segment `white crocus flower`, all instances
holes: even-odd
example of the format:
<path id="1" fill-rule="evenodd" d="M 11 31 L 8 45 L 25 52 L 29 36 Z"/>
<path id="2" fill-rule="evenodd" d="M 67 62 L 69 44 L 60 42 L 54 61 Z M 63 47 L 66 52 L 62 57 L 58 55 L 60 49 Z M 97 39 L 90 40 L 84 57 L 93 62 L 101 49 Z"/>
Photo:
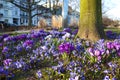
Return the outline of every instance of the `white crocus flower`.
<path id="1" fill-rule="evenodd" d="M 52 37 L 52 35 L 49 35 L 44 38 L 50 40 Z"/>
<path id="2" fill-rule="evenodd" d="M 15 64 L 17 68 L 21 68 L 22 66 L 22 64 L 21 63 L 17 61 Z"/>
<path id="3" fill-rule="evenodd" d="M 41 46 L 41 47 L 43 50 L 47 50 L 47 47 L 45 46 Z"/>
<path id="4" fill-rule="evenodd" d="M 40 78 L 42 77 L 42 74 L 40 70 L 38 70 L 36 74 L 37 77 Z"/>
<path id="5" fill-rule="evenodd" d="M 109 76 L 105 76 L 103 80 L 110 80 Z"/>
<path id="6" fill-rule="evenodd" d="M 63 37 L 62 35 L 62 39 L 70 38 L 70 36 L 71 34 L 67 32 L 66 33 Z"/>

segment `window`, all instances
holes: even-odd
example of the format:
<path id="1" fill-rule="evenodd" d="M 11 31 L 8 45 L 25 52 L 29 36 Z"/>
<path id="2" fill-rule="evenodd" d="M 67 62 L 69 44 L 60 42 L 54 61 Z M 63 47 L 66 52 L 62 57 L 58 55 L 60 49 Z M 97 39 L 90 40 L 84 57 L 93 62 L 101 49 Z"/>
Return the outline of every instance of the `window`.
<path id="1" fill-rule="evenodd" d="M 16 9 L 15 11 L 15 15 L 18 15 L 18 11 Z"/>
<path id="2" fill-rule="evenodd" d="M 5 15 L 8 16 L 8 10 L 4 10 Z"/>
<path id="3" fill-rule="evenodd" d="M 13 18 L 13 23 L 18 24 L 18 19 L 17 18 Z"/>
<path id="4" fill-rule="evenodd" d="M 28 20 L 26 20 L 26 23 L 28 23 Z"/>
<path id="5" fill-rule="evenodd" d="M 25 19 L 23 19 L 23 24 L 25 21 Z"/>
<path id="6" fill-rule="evenodd" d="M 8 19 L 3 20 L 7 23 L 8 23 Z"/>
<path id="7" fill-rule="evenodd" d="M 34 20 L 34 24 L 36 24 L 36 20 Z"/>

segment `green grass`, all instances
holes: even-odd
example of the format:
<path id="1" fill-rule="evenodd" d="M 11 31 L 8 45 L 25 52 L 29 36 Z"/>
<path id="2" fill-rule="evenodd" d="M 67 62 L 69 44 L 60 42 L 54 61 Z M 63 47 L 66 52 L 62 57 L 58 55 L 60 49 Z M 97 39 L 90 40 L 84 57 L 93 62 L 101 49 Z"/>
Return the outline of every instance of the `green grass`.
<path id="1" fill-rule="evenodd" d="M 6 34 L 13 35 L 25 34 L 29 33 L 27 32 L 3 32 L 5 33 L 0 33 L 0 35 Z"/>
<path id="2" fill-rule="evenodd" d="M 120 28 L 107 28 L 103 30 L 106 31 L 112 31 L 117 33 L 120 34 Z"/>
<path id="3" fill-rule="evenodd" d="M 0 35 L 7 34 L 12 35 L 16 35 L 21 34 L 28 33 L 30 32 L 21 32 L 23 31 L 19 32 L 14 31 L 10 32 L 0 32 Z M 120 28 L 105 28 L 104 31 L 112 31 L 117 33 L 120 34 Z M 62 30 L 61 28 L 60 31 Z"/>

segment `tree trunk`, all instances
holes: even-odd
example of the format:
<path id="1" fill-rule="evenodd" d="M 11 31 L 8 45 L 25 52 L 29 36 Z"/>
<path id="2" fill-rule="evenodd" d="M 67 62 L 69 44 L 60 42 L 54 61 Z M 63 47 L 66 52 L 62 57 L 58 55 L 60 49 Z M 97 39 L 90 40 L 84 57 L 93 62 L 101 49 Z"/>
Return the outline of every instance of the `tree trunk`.
<path id="1" fill-rule="evenodd" d="M 80 0 L 80 25 L 79 30 L 77 36 L 78 36 L 83 39 L 88 39 L 94 41 L 96 41 L 102 38 L 104 38 L 104 31 L 102 25 L 102 15 L 101 4 L 101 0 Z"/>
<path id="2" fill-rule="evenodd" d="M 32 11 L 28 12 L 28 26 L 31 27 L 32 25 L 32 12 L 30 12 Z"/>
<path id="3" fill-rule="evenodd" d="M 49 6 L 51 12 L 51 0 L 49 0 Z"/>
<path id="4" fill-rule="evenodd" d="M 63 20 L 62 23 L 63 23 L 63 27 L 67 27 L 68 21 L 67 17 L 68 19 L 68 0 L 63 0 L 62 13 Z"/>

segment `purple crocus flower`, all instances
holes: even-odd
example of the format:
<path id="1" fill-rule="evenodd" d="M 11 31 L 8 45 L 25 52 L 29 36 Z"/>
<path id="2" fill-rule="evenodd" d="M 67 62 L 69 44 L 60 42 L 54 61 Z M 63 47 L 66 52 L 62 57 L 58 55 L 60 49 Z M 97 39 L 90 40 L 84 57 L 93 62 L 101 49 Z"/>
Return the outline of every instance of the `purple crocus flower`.
<path id="1" fill-rule="evenodd" d="M 2 45 L 4 44 L 0 43 L 0 47 L 4 46 Z"/>
<path id="2" fill-rule="evenodd" d="M 111 31 L 107 31 L 106 34 L 107 38 L 112 39 L 113 39 L 117 38 L 117 34 Z"/>
<path id="3" fill-rule="evenodd" d="M 120 35 L 119 36 L 118 34 L 117 39 L 120 39 Z"/>
<path id="4" fill-rule="evenodd" d="M 73 31 L 69 28 L 65 28 L 63 31 L 70 33 Z"/>
<path id="5" fill-rule="evenodd" d="M 113 80 L 117 80 L 114 76 L 112 79 Z"/>
<path id="6" fill-rule="evenodd" d="M 35 34 L 31 34 L 31 38 L 37 38 L 39 36 L 38 33 L 33 33 Z"/>
<path id="7" fill-rule="evenodd" d="M 97 50 L 97 48 L 94 52 L 95 57 L 96 56 L 100 56 L 101 54 L 100 50 Z"/>
<path id="8" fill-rule="evenodd" d="M 112 31 L 106 31 L 106 35 L 112 34 Z"/>
<path id="9" fill-rule="evenodd" d="M 8 76 L 10 72 L 8 71 L 10 70 L 7 70 L 3 69 L 1 73 L 1 74 L 5 74 L 3 75 Z"/>
<path id="10" fill-rule="evenodd" d="M 44 29 L 40 29 L 39 32 L 43 32 L 44 34 L 45 30 Z"/>
<path id="11" fill-rule="evenodd" d="M 6 69 L 8 69 L 12 62 L 12 59 L 7 59 L 3 61 L 3 63 Z"/>
<path id="12" fill-rule="evenodd" d="M 94 57 L 94 49 L 93 48 L 89 48 L 88 51 L 92 57 L 93 55 Z"/>
<path id="13" fill-rule="evenodd" d="M 79 52 L 84 52 L 84 48 L 81 43 L 78 43 L 76 46 L 76 50 Z"/>
<path id="14" fill-rule="evenodd" d="M 33 40 L 27 40 L 23 43 L 23 47 L 28 47 L 26 46 L 32 47 L 33 45 Z"/>
<path id="15" fill-rule="evenodd" d="M 0 41 L 2 41 L 3 37 L 4 36 L 0 36 Z"/>
<path id="16" fill-rule="evenodd" d="M 108 50 L 109 49 L 113 49 L 114 47 L 114 46 L 113 42 L 107 42 L 106 46 Z"/>
<path id="17" fill-rule="evenodd" d="M 4 69 L 3 66 L 0 66 L 0 74 L 3 73 Z"/>
<path id="18" fill-rule="evenodd" d="M 64 44 L 60 44 L 58 48 L 60 52 L 64 52 Z"/>
<path id="19" fill-rule="evenodd" d="M 4 34 L 3 36 L 2 34 L 3 38 L 5 38 L 9 36 L 8 34 Z"/>
<path id="20" fill-rule="evenodd" d="M 120 49 L 117 53 L 118 57 L 120 57 Z"/>
<path id="21" fill-rule="evenodd" d="M 19 41 L 18 37 L 19 36 L 14 36 L 12 40 L 16 42 L 18 39 Z"/>
<path id="22" fill-rule="evenodd" d="M 97 56 L 97 60 L 99 61 L 103 58 L 101 56 Z"/>
<path id="23" fill-rule="evenodd" d="M 6 42 L 12 40 L 12 37 L 10 36 L 6 37 L 5 37 L 3 41 Z"/>
<path id="24" fill-rule="evenodd" d="M 22 40 L 27 38 L 27 34 L 22 34 L 17 37 L 19 38 L 17 39 Z"/>
<path id="25" fill-rule="evenodd" d="M 117 51 L 120 50 L 120 44 L 114 44 L 115 48 Z"/>
<path id="26" fill-rule="evenodd" d="M 21 52 L 23 48 L 21 45 L 18 45 L 16 48 L 18 52 Z"/>
<path id="27" fill-rule="evenodd" d="M 76 35 L 78 33 L 78 29 L 76 29 L 71 33 L 74 35 Z"/>
<path id="28" fill-rule="evenodd" d="M 9 49 L 8 47 L 4 47 L 2 51 L 2 53 L 6 53 L 10 50 Z"/>
<path id="29" fill-rule="evenodd" d="M 64 43 L 63 43 L 58 46 L 59 51 L 63 53 L 65 53 L 63 52 L 69 53 L 75 49 L 73 44 L 72 44 L 68 42 Z"/>
<path id="30" fill-rule="evenodd" d="M 25 37 L 28 39 L 32 38 L 31 37 L 31 34 L 29 34 Z"/>

